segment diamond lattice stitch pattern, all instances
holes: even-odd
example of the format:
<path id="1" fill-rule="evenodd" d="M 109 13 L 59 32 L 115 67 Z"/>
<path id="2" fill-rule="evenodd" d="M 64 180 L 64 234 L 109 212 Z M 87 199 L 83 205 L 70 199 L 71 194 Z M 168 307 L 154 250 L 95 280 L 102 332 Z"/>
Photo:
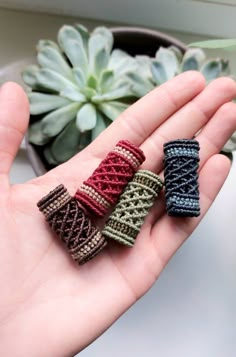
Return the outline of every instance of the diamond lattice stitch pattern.
<path id="1" fill-rule="evenodd" d="M 192 217 L 200 215 L 199 192 L 198 181 L 199 153 L 199 144 L 196 140 L 184 139 L 179 139 L 164 144 L 164 167 L 165 187 L 166 207 L 169 216 L 179 216 Z"/>
<path id="2" fill-rule="evenodd" d="M 58 235 L 65 245 L 71 257 L 81 265 L 93 258 L 105 247 L 107 243 L 98 228 L 94 226 L 84 212 L 84 210 L 79 205 L 75 198 L 71 197 L 66 189 L 63 185 L 60 185 L 52 191 L 38 202 L 39 210 L 44 214 L 47 221 L 54 232 Z"/>
<path id="3" fill-rule="evenodd" d="M 108 219 L 102 233 L 106 238 L 110 238 L 115 240 L 122 244 L 132 247 L 144 221 L 146 216 L 163 186 L 163 183 L 159 176 L 147 170 L 139 170 L 134 176 L 133 180 L 129 183 L 120 197 L 119 201 L 111 215 Z"/>
<path id="4" fill-rule="evenodd" d="M 145 159 L 143 152 L 136 146 L 127 141 L 123 140 L 118 142 L 118 143 L 115 147 L 100 164 L 90 177 L 88 178 L 76 192 L 75 197 L 78 201 L 81 204 L 90 212 L 99 217 L 103 217 L 107 212 L 117 201 L 120 195 L 127 184 L 133 177 L 139 166 L 142 164 Z"/>

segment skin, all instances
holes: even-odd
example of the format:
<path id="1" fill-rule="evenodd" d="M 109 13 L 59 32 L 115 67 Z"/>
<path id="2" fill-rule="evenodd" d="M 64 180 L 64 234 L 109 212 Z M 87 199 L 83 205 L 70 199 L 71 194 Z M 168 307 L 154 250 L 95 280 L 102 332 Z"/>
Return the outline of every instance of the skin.
<path id="1" fill-rule="evenodd" d="M 236 84 L 232 79 L 220 78 L 205 86 L 204 80 L 199 72 L 186 72 L 159 87 L 133 105 L 88 147 L 69 161 L 46 174 L 27 183 L 10 186 L 8 174 L 28 124 L 29 110 L 27 99 L 22 89 L 14 83 L 6 83 L 0 90 L 0 214 L 1 218 L 0 235 L 0 281 L 1 285 L 0 304 L 0 356 L 64 357 L 72 356 L 83 349 L 101 334 L 152 286 L 171 257 L 195 229 L 209 208 L 218 193 L 230 170 L 230 161 L 218 153 L 225 143 L 236 129 L 236 105 L 230 101 L 236 96 Z M 73 195 L 82 181 L 88 177 L 118 140 L 127 139 L 141 147 L 147 158 L 143 168 L 152 170 L 162 175 L 163 143 L 171 139 L 192 137 L 203 128 L 197 139 L 200 144 L 200 168 L 199 172 L 201 215 L 199 218 L 175 218 L 167 216 L 164 209 L 164 196 L 158 199 L 146 219 L 133 249 L 122 247 L 113 243 L 100 255 L 82 267 L 78 267 L 67 254 L 61 243 L 48 227 L 43 216 L 36 207 L 36 202 L 58 184 L 63 183 Z"/>

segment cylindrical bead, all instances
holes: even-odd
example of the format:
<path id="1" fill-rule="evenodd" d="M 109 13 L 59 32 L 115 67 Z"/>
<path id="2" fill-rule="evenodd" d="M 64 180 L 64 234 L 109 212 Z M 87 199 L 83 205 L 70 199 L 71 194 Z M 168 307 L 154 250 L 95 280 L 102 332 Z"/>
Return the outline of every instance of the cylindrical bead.
<path id="1" fill-rule="evenodd" d="M 165 187 L 166 207 L 169 216 L 181 216 L 190 217 L 199 216 L 200 214 L 198 178 L 199 156 L 199 144 L 196 140 L 184 139 L 179 139 L 164 144 L 164 169 Z"/>
<path id="2" fill-rule="evenodd" d="M 106 238 L 110 238 L 115 240 L 122 244 L 132 247 L 144 221 L 146 216 L 163 186 L 163 183 L 159 176 L 147 170 L 139 170 L 134 176 L 133 180 L 128 184 L 121 196 L 114 210 L 108 219 L 102 233 Z"/>
<path id="3" fill-rule="evenodd" d="M 145 159 L 143 152 L 136 146 L 127 141 L 123 140 L 118 142 L 118 143 L 115 147 L 100 164 L 90 177 L 88 178 L 76 192 L 75 197 L 86 209 L 98 217 L 102 217 L 106 214 L 110 207 L 114 205 L 117 201 L 124 188 L 127 184 L 133 178 L 134 174 Z"/>
<path id="4" fill-rule="evenodd" d="M 84 211 L 79 205 L 75 198 L 71 197 L 66 189 L 63 185 L 60 185 L 39 201 L 38 204 L 39 210 L 44 214 L 46 219 L 53 230 L 60 238 L 64 243 L 69 253 L 75 261 L 77 261 L 80 265 L 83 264 L 97 255 L 106 245 L 106 241 L 97 227 L 94 226 L 84 212 Z"/>

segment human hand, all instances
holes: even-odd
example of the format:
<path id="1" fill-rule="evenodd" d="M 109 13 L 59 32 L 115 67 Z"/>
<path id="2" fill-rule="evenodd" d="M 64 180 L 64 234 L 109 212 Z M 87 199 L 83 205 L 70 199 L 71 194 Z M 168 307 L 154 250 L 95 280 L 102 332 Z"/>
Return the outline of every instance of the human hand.
<path id="1" fill-rule="evenodd" d="M 186 72 L 159 87 L 140 100 L 123 114 L 88 147 L 69 161 L 44 175 L 24 184 L 10 186 L 8 174 L 12 163 L 28 124 L 28 105 L 26 97 L 20 87 L 12 83 L 4 85 L 0 91 L 0 211 L 1 215 L 0 242 L 0 259 L 1 263 L 0 278 L 2 289 L 0 297 L 0 355 L 5 356 L 59 357 L 72 356 L 80 351 L 102 333 L 123 313 L 152 286 L 171 257 L 197 226 L 213 201 L 225 180 L 230 168 L 229 159 L 217 153 L 236 129 L 236 105 L 230 101 L 236 96 L 236 84 L 230 79 L 222 78 L 214 81 L 206 87 L 200 72 Z M 191 138 L 203 128 L 197 136 L 200 146 L 200 172 L 199 176 L 200 192 L 201 216 L 197 218 L 177 218 L 166 216 L 163 197 L 158 198 L 148 216 L 132 249 L 112 244 L 93 260 L 80 267 L 68 256 L 62 244 L 53 234 L 36 205 L 37 201 L 60 183 L 65 184 L 72 196 L 83 181 L 91 174 L 101 161 L 120 139 L 126 139 L 140 146 L 147 157 L 143 167 L 159 174 L 162 170 L 163 154 L 163 143 L 175 138 Z"/>

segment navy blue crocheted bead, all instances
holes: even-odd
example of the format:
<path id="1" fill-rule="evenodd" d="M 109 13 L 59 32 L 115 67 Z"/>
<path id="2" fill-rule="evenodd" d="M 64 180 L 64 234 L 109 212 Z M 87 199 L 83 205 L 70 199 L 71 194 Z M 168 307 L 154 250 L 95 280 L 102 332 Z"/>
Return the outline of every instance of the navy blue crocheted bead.
<path id="1" fill-rule="evenodd" d="M 200 215 L 199 195 L 198 178 L 199 156 L 199 143 L 195 140 L 183 139 L 179 139 L 164 144 L 164 168 L 165 186 L 166 206 L 168 215 L 175 216 L 196 217 Z"/>

